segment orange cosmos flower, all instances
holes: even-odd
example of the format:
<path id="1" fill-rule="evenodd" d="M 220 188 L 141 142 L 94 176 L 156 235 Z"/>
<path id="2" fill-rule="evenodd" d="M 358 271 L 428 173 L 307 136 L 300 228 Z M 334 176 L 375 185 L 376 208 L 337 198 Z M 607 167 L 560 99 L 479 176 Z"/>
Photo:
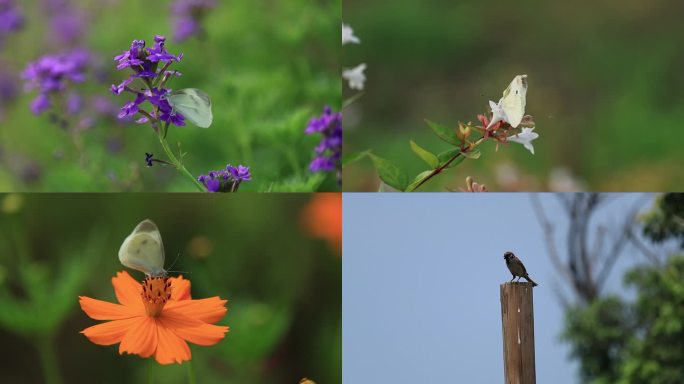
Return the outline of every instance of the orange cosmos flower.
<path id="1" fill-rule="evenodd" d="M 224 338 L 230 327 L 213 325 L 227 313 L 225 305 L 227 301 L 216 296 L 207 299 L 193 300 L 190 295 L 190 281 L 180 277 L 147 277 L 142 285 L 131 277 L 126 271 L 117 273 L 112 281 L 119 304 L 79 296 L 80 306 L 87 315 L 96 320 L 112 320 L 85 329 L 81 332 L 92 342 L 99 345 L 111 345 L 119 343 L 119 353 L 136 354 L 146 358 L 154 355 L 155 360 L 161 364 L 180 363 L 191 359 L 191 353 L 187 342 L 207 346 L 215 344 Z"/>
<path id="2" fill-rule="evenodd" d="M 327 240 L 331 246 L 341 254 L 342 242 L 342 197 L 341 193 L 316 193 L 302 213 L 302 223 L 308 232 L 312 235 L 317 237 L 321 237 Z"/>

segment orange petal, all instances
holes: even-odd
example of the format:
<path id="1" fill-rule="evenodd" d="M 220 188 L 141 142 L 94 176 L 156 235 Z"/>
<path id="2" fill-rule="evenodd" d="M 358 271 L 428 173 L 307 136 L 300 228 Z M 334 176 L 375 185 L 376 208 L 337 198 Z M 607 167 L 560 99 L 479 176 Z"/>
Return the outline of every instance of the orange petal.
<path id="1" fill-rule="evenodd" d="M 178 336 L 190 342 L 198 345 L 207 346 L 213 345 L 225 338 L 225 334 L 229 331 L 229 326 L 220 326 L 203 323 L 202 325 L 189 328 L 172 328 L 173 332 Z"/>
<path id="2" fill-rule="evenodd" d="M 190 281 L 182 277 L 182 275 L 178 275 L 180 276 L 174 278 L 170 278 L 172 286 L 172 291 L 171 300 L 187 300 L 191 299 L 190 291 L 191 285 Z"/>
<path id="3" fill-rule="evenodd" d="M 158 320 L 163 326 L 171 330 L 178 336 L 192 343 L 206 346 L 215 344 L 225 337 L 225 333 L 230 329 L 226 326 L 218 326 L 209 324 L 177 314 L 170 315 L 166 312 Z"/>
<path id="4" fill-rule="evenodd" d="M 184 361 L 190 360 L 191 356 L 190 350 L 186 342 L 171 331 L 159 323 L 157 327 L 158 341 L 157 348 L 155 354 L 155 360 L 160 364 L 165 364 L 180 363 Z"/>
<path id="5" fill-rule="evenodd" d="M 131 326 L 123 337 L 120 344 L 119 349 L 120 354 L 126 353 L 139 355 L 143 357 L 149 357 L 154 353 L 157 347 L 157 325 L 154 319 L 144 315 L 140 320 Z"/>
<path id="6" fill-rule="evenodd" d="M 144 307 L 140 310 L 122 305 L 99 300 L 83 296 L 79 296 L 79 302 L 82 309 L 90 317 L 97 320 L 110 320 L 125 319 L 138 316 L 144 314 Z"/>
<path id="7" fill-rule="evenodd" d="M 188 317 L 200 320 L 207 323 L 214 323 L 220 320 L 227 313 L 227 309 L 225 306 L 228 300 L 222 300 L 218 296 L 210 298 L 191 300 L 173 301 L 169 301 L 163 310 L 171 310 L 175 312 L 180 313 Z"/>
<path id="8" fill-rule="evenodd" d="M 134 280 L 126 271 L 116 273 L 118 275 L 112 278 L 112 283 L 114 287 L 116 296 L 120 303 L 126 306 L 135 307 L 139 307 L 142 312 L 144 309 L 141 296 L 142 287 L 140 283 Z"/>
<path id="9" fill-rule="evenodd" d="M 123 337 L 129 330 L 133 326 L 140 321 L 140 318 L 128 318 L 130 319 L 116 320 L 92 326 L 79 332 L 83 334 L 92 342 L 99 345 L 112 345 L 120 342 Z"/>

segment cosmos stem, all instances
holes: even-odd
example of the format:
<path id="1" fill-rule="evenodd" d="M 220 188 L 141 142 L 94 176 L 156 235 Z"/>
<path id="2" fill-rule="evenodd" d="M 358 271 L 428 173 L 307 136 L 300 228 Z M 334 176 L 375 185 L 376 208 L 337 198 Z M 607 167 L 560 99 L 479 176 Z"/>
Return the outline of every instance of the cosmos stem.
<path id="1" fill-rule="evenodd" d="M 35 340 L 34 344 L 38 350 L 40 363 L 44 378 L 46 384 L 62 384 L 62 380 L 60 375 L 58 362 L 56 356 L 54 338 L 51 336 L 38 336 Z"/>
<path id="2" fill-rule="evenodd" d="M 204 192 L 205 190 L 204 186 L 192 175 L 176 157 L 173 153 L 164 137 L 161 131 L 158 136 L 161 144 L 166 154 L 177 170 L 183 174 L 190 179 L 200 192 Z"/>
<path id="3" fill-rule="evenodd" d="M 148 384 L 152 384 L 153 382 L 153 372 L 152 374 L 153 366 L 153 360 L 152 358 L 148 358 L 147 361 L 147 382 Z"/>
<path id="4" fill-rule="evenodd" d="M 188 361 L 185 364 L 187 368 L 188 382 L 190 384 L 196 384 L 195 376 L 194 372 L 193 361 L 192 359 Z"/>

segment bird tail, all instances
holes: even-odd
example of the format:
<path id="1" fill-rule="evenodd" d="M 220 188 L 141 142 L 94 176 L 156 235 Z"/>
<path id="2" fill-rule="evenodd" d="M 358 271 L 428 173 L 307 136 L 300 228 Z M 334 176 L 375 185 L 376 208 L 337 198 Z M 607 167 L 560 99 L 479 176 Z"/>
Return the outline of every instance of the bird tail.
<path id="1" fill-rule="evenodd" d="M 535 286 L 538 286 L 538 284 L 532 280 L 529 276 L 523 276 L 527 281 L 532 283 L 534 287 Z"/>

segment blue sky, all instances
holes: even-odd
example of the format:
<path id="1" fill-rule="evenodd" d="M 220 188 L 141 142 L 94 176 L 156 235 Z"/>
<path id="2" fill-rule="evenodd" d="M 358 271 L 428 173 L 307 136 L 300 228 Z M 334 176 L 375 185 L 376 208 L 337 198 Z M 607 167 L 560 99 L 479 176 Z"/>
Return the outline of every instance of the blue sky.
<path id="1" fill-rule="evenodd" d="M 520 193 L 448 194 L 370 194 L 350 193 L 343 196 L 343 380 L 348 383 L 412 383 L 463 382 L 493 383 L 503 381 L 502 345 L 499 285 L 511 279 L 502 255 L 509 249 L 522 259 L 530 275 L 539 285 L 534 291 L 536 366 L 538 383 L 578 383 L 575 363 L 568 359 L 569 346 L 557 340 L 563 326 L 563 312 L 558 299 L 558 290 L 564 288 L 547 255 L 541 229 L 532 207 L 530 195 Z M 595 221 L 611 226 L 620 224 L 625 212 L 637 201 L 645 201 L 643 209 L 650 209 L 653 195 L 635 194 L 611 195 L 611 200 L 597 214 Z M 541 194 L 547 216 L 557 225 L 558 247 L 563 252 L 567 219 L 553 194 Z M 617 263 L 605 291 L 621 291 L 621 279 L 625 268 L 644 261 L 629 247 Z"/>

